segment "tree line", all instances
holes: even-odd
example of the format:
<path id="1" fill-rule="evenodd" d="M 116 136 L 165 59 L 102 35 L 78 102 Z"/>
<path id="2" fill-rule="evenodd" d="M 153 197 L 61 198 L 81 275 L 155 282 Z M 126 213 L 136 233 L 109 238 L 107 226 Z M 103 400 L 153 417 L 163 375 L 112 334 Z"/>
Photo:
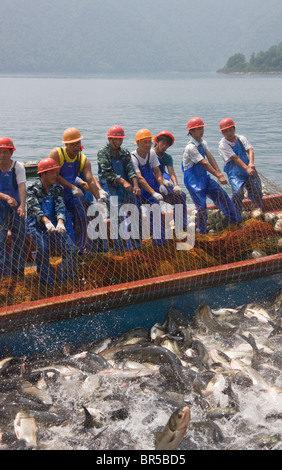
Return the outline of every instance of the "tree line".
<path id="1" fill-rule="evenodd" d="M 271 47 L 266 51 L 262 51 L 257 54 L 253 53 L 250 58 L 249 62 L 247 62 L 245 55 L 241 53 L 237 53 L 230 57 L 227 62 L 225 66 L 221 69 L 216 72 L 219 73 L 252 73 L 250 72 L 257 73 L 282 72 L 282 42 L 277 45 Z"/>

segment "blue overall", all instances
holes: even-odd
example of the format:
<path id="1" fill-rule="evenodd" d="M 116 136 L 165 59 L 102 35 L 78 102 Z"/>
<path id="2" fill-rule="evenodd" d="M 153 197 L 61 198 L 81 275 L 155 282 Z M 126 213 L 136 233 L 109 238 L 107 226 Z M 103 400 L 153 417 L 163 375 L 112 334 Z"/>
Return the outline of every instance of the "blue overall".
<path id="1" fill-rule="evenodd" d="M 138 160 L 139 169 L 142 176 L 153 190 L 158 193 L 159 187 L 154 175 L 153 170 L 149 162 L 150 154 L 148 154 L 148 158 L 147 162 L 142 166 Z M 153 235 L 153 245 L 160 245 L 166 243 L 165 232 L 165 226 L 164 221 L 161 215 L 161 225 L 159 228 L 159 232 L 156 238 L 154 238 L 154 223 L 153 214 L 150 210 L 150 230 Z M 155 204 L 160 204 L 152 195 L 142 188 L 141 189 L 141 204 L 148 204 L 151 206 Z"/>
<path id="2" fill-rule="evenodd" d="M 64 199 L 66 207 L 70 215 L 72 222 L 74 230 L 75 238 L 71 237 L 80 252 L 83 252 L 86 244 L 87 236 L 87 226 L 88 222 L 87 213 L 85 207 L 83 203 L 83 198 L 75 197 L 70 189 L 64 188 Z M 75 184 L 75 179 L 79 173 L 80 162 L 79 159 L 73 162 L 69 162 L 65 161 L 60 170 L 60 175 L 67 181 L 72 184 Z M 61 150 L 64 156 L 64 149 Z"/>
<path id="3" fill-rule="evenodd" d="M 5 200 L 0 200 L 0 280 L 4 275 L 13 276 L 24 276 L 24 272 L 26 251 L 26 235 L 25 218 L 20 217 L 17 211 L 17 207 L 11 207 Z M 0 192 L 8 195 L 17 200 L 18 204 L 20 204 L 19 192 L 15 172 L 15 163 L 10 171 L 0 171 Z M 11 231 L 12 237 L 12 243 L 10 253 L 8 252 L 7 239 L 7 235 L 8 231 Z"/>
<path id="4" fill-rule="evenodd" d="M 113 240 L 113 247 L 115 251 L 119 251 L 124 250 L 124 238 L 126 238 L 127 249 L 131 250 L 134 249 L 140 249 L 142 246 L 142 212 L 140 204 L 140 198 L 136 196 L 131 192 L 129 192 L 120 184 L 117 186 L 112 185 L 107 182 L 106 178 L 100 178 L 99 182 L 102 188 L 109 194 L 111 207 L 111 222 L 114 227 L 117 222 L 118 228 L 118 238 Z M 131 204 L 135 205 L 138 211 L 138 224 L 135 222 L 139 234 L 138 238 L 130 237 L 129 227 L 126 222 L 127 216 L 124 220 L 124 217 L 119 215 L 120 209 L 123 204 Z M 130 182 L 128 178 L 124 166 L 123 158 L 114 157 L 111 159 L 113 171 L 118 175 L 119 175 L 128 182 Z M 125 230 L 122 238 L 120 235 L 120 224 L 124 222 Z M 114 201 L 111 197 L 115 195 L 118 199 L 118 206 L 114 206 Z"/>
<path id="5" fill-rule="evenodd" d="M 185 170 L 182 162 L 182 169 L 184 173 L 184 183 L 188 190 L 194 203 L 195 203 L 197 211 L 197 230 L 199 233 L 206 234 L 207 218 L 207 209 L 206 198 L 209 197 L 213 202 L 223 213 L 227 220 L 231 223 L 239 222 L 241 221 L 241 217 L 228 195 L 219 185 L 216 181 L 211 178 L 203 165 L 200 162 Z M 199 144 L 198 149 L 199 153 L 205 158 L 205 154 L 203 146 Z"/>
<path id="6" fill-rule="evenodd" d="M 174 216 L 175 226 L 182 230 L 187 227 L 187 212 L 186 199 L 186 195 L 183 191 L 181 194 L 176 194 L 173 190 L 174 186 L 172 185 L 167 188 L 168 194 L 163 196 L 164 201 L 169 204 L 173 206 L 174 210 Z M 160 163 L 159 168 L 162 174 L 164 179 L 170 181 L 170 176 L 165 170 L 165 166 L 161 158 L 158 158 Z M 181 215 L 177 220 L 175 217 L 175 204 L 182 205 Z M 158 187 L 156 191 L 159 192 L 159 185 L 156 180 Z"/>
<path id="7" fill-rule="evenodd" d="M 244 188 L 246 188 L 248 192 L 248 196 L 252 203 L 252 207 L 258 207 L 262 208 L 262 188 L 260 179 L 255 169 L 255 175 L 249 176 L 245 169 L 240 167 L 232 160 L 231 160 L 224 165 L 224 171 L 227 173 L 228 179 L 232 189 L 232 199 L 233 203 L 239 212 L 241 213 L 243 208 Z M 247 152 L 239 138 L 238 137 L 236 144 L 232 148 L 235 154 L 247 165 L 249 165 L 249 160 Z"/>
<path id="8" fill-rule="evenodd" d="M 44 224 L 38 222 L 34 217 L 27 218 L 27 232 L 30 237 L 35 249 L 36 255 L 35 259 L 37 267 L 37 271 L 41 284 L 52 285 L 55 279 L 54 273 L 50 265 L 50 254 L 52 253 L 62 257 L 57 282 L 63 282 L 72 280 L 76 276 L 77 256 L 77 250 L 75 245 L 68 234 L 69 233 L 62 234 L 55 232 L 48 232 Z M 57 219 L 55 213 L 55 202 L 53 198 L 46 196 L 41 203 L 42 210 L 46 216 L 53 224 L 55 227 L 57 224 Z M 70 217 L 66 210 L 65 215 L 66 219 L 65 223 L 66 229 L 71 223 Z"/>

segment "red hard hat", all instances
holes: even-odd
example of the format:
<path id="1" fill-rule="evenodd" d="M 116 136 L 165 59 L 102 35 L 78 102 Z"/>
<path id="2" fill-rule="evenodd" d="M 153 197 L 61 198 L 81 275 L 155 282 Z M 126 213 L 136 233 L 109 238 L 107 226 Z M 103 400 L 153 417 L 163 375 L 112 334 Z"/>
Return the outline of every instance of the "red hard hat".
<path id="1" fill-rule="evenodd" d="M 197 117 L 193 117 L 188 121 L 187 128 L 190 132 L 190 130 L 202 127 L 206 126 L 205 125 L 201 118 Z"/>
<path id="2" fill-rule="evenodd" d="M 14 145 L 11 139 L 7 137 L 1 137 L 0 140 L 0 148 L 12 149 L 13 151 L 17 150 L 14 148 Z"/>
<path id="3" fill-rule="evenodd" d="M 235 125 L 234 121 L 230 118 L 225 118 L 223 119 L 222 119 L 219 126 L 221 131 L 232 127 L 235 127 Z"/>
<path id="4" fill-rule="evenodd" d="M 125 138 L 125 136 L 123 128 L 117 125 L 113 125 L 109 130 L 107 136 L 109 138 L 121 138 L 121 139 Z"/>
<path id="5" fill-rule="evenodd" d="M 37 174 L 38 174 L 55 169 L 61 168 L 60 167 L 53 159 L 49 158 L 45 158 L 41 160 L 38 165 Z"/>
<path id="6" fill-rule="evenodd" d="M 158 138 L 162 136 L 166 136 L 170 138 L 172 141 L 171 145 L 173 145 L 174 141 L 175 140 L 173 135 L 170 132 L 166 131 L 162 131 L 155 137 L 154 142 L 157 143 Z"/>

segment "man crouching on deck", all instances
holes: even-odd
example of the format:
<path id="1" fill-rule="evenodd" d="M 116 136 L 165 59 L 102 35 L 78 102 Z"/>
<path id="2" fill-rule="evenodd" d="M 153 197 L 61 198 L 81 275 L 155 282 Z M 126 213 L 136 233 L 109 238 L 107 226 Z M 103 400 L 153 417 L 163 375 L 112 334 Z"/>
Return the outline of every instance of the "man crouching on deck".
<path id="1" fill-rule="evenodd" d="M 37 172 L 40 176 L 40 180 L 28 187 L 27 196 L 27 232 L 31 239 L 36 251 L 36 257 L 37 271 L 41 283 L 46 285 L 52 285 L 55 279 L 54 273 L 50 265 L 50 257 L 51 249 L 56 250 L 57 254 L 62 256 L 57 282 L 70 281 L 76 275 L 77 252 L 75 245 L 68 234 L 73 230 L 71 220 L 64 203 L 64 195 L 62 186 L 55 183 L 60 166 L 53 160 L 49 158 L 45 158 L 39 162 Z"/>

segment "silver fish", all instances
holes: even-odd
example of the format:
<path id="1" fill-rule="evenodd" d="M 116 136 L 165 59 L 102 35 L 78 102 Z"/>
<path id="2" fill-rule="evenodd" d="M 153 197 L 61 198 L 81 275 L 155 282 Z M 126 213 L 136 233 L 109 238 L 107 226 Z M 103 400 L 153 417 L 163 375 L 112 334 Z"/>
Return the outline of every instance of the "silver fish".
<path id="1" fill-rule="evenodd" d="M 202 305 L 196 310 L 195 315 L 195 323 L 200 327 L 206 328 L 210 331 L 219 333 L 225 336 L 231 336 L 237 331 L 238 327 L 236 326 L 231 326 L 217 321 L 210 308 L 208 305 Z"/>
<path id="2" fill-rule="evenodd" d="M 14 427 L 15 433 L 18 439 L 21 439 L 25 441 L 28 447 L 37 447 L 37 434 L 38 428 L 35 419 L 31 417 L 26 413 L 22 412 L 18 412 L 16 416 L 14 423 Z"/>
<path id="3" fill-rule="evenodd" d="M 0 373 L 4 371 L 8 366 L 13 359 L 13 357 L 8 357 L 6 358 L 5 358 L 1 360 L 0 361 Z"/>
<path id="4" fill-rule="evenodd" d="M 156 435 L 157 444 L 155 448 L 157 450 L 175 450 L 178 446 L 182 440 L 186 432 L 190 422 L 191 416 L 190 408 L 186 406 L 174 411 L 170 417 L 164 429 L 161 433 Z"/>

